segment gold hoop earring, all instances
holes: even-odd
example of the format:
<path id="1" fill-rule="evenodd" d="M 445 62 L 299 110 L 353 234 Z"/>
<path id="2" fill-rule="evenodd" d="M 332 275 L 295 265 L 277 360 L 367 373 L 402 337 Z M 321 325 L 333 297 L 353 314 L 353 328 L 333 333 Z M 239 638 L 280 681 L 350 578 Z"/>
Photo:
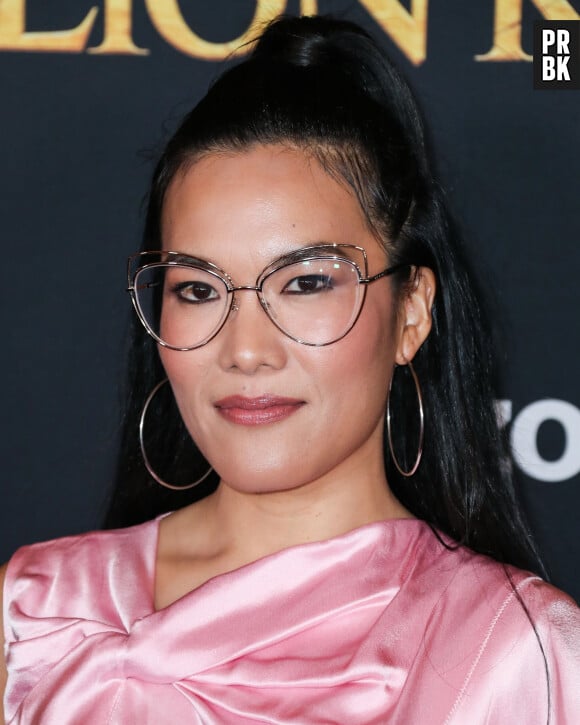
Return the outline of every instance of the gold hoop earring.
<path id="1" fill-rule="evenodd" d="M 412 376 L 415 385 L 419 409 L 420 426 L 418 450 L 414 464 L 410 470 L 404 470 L 400 465 L 394 451 L 391 427 L 390 398 L 394 375 L 394 371 L 389 386 L 386 413 L 386 421 L 388 441 L 390 453 L 394 464 L 399 473 L 405 477 L 410 477 L 414 475 L 418 468 L 422 457 L 424 437 L 424 412 L 422 394 L 418 378 L 410 361 L 407 364 Z"/>
<path id="2" fill-rule="evenodd" d="M 202 483 L 210 474 L 214 470 L 211 466 L 207 472 L 201 477 L 192 483 L 180 486 L 175 485 L 168 483 L 162 479 L 158 475 L 153 469 L 150 463 L 145 449 L 144 440 L 144 424 L 147 411 L 152 400 L 161 387 L 168 382 L 168 378 L 165 378 L 155 386 L 147 398 L 142 410 L 139 422 L 139 439 L 141 452 L 144 464 L 148 472 L 156 482 L 168 489 L 175 491 L 181 491 L 190 489 Z"/>

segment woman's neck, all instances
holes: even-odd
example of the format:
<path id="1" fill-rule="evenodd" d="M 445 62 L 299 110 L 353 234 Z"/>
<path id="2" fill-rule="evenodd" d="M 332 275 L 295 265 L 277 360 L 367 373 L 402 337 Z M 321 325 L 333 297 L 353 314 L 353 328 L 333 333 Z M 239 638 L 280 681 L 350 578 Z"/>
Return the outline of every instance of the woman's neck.
<path id="1" fill-rule="evenodd" d="M 350 460 L 314 482 L 272 491 L 253 491 L 251 485 L 232 485 L 223 480 L 212 495 L 163 519 L 160 530 L 156 582 L 156 606 L 165 606 L 215 576 L 225 573 L 292 546 L 330 539 L 375 521 L 412 517 L 391 492 L 385 477 L 382 455 L 368 455 L 368 450 L 362 461 Z"/>

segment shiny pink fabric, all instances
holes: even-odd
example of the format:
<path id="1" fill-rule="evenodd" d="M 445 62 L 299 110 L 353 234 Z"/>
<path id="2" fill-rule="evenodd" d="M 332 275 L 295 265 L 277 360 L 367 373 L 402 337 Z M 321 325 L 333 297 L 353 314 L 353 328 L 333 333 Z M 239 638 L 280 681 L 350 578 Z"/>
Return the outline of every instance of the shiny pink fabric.
<path id="1" fill-rule="evenodd" d="M 512 571 L 513 580 L 531 615 L 538 637 L 500 566 L 465 549 L 447 550 L 424 523 L 410 519 L 368 525 L 329 541 L 290 548 L 206 583 L 165 609 L 154 612 L 153 597 L 158 521 L 115 532 L 100 532 L 27 547 L 13 556 L 6 579 L 4 608 L 9 678 L 5 701 L 6 723 L 75 725 L 101 723 L 112 725 L 176 723 L 335 723 L 357 725 L 377 723 L 478 725 L 506 723 L 547 724 L 548 718 L 546 663 L 550 677 L 551 725 L 580 723 L 580 612 L 574 603 L 560 592 L 524 572 Z"/>

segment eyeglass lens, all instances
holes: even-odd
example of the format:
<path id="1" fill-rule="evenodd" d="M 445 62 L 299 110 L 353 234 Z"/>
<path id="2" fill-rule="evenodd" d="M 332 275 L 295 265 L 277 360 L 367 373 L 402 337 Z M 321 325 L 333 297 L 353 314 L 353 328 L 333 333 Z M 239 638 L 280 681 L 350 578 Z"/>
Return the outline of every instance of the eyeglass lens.
<path id="1" fill-rule="evenodd" d="M 337 258 L 315 258 L 284 265 L 268 273 L 261 281 L 260 301 L 265 312 L 279 329 L 294 340 L 312 345 L 324 345 L 339 339 L 349 330 L 358 315 L 364 295 L 364 286 L 359 284 L 359 275 L 356 265 L 349 260 Z M 201 346 L 215 335 L 224 323 L 232 304 L 231 295 L 256 294 L 252 290 L 229 291 L 226 282 L 218 275 L 197 266 L 159 263 L 142 268 L 137 272 L 134 282 L 135 298 L 144 321 L 150 332 L 160 341 L 172 348 L 189 349 Z"/>

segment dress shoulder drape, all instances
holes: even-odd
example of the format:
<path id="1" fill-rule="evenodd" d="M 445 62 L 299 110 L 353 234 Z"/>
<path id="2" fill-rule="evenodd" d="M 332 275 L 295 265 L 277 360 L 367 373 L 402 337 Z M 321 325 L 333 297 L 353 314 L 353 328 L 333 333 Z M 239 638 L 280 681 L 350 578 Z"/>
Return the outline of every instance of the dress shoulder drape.
<path id="1" fill-rule="evenodd" d="M 508 723 L 545 724 L 562 725 L 580 722 L 580 611 L 570 598 L 529 573 L 505 568 L 464 548 L 444 546 L 425 523 L 411 519 L 374 523 L 327 541 L 293 547 L 213 579 L 162 610 L 155 611 L 153 599 L 158 520 L 127 529 L 92 533 L 24 547 L 10 560 L 3 594 L 8 683 L 4 700 L 7 725 L 150 724 L 336 723 L 361 725 L 426 723 L 451 725 Z"/>

